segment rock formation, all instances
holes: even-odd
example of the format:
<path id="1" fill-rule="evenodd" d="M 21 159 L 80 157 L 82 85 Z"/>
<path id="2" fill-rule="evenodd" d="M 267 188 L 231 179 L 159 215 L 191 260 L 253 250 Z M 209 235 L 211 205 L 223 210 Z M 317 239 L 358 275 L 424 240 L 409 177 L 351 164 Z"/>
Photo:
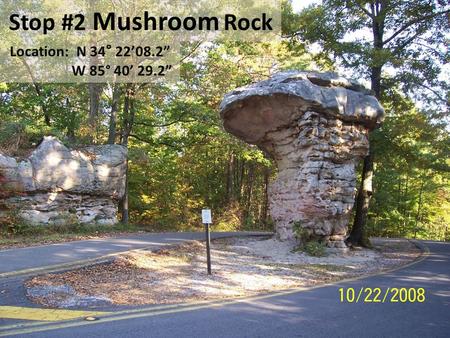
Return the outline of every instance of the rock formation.
<path id="1" fill-rule="evenodd" d="M 13 212 L 29 224 L 37 224 L 94 223 L 110 225 L 118 222 L 116 217 L 118 202 L 125 192 L 125 184 L 127 149 L 119 145 L 107 145 L 86 147 L 81 150 L 70 150 L 54 137 L 45 137 L 39 145 L 26 160 L 19 161 L 14 158 L 0 154 L 0 218 Z"/>
<path id="2" fill-rule="evenodd" d="M 322 73 L 291 71 L 276 74 L 268 80 L 234 90 L 225 96 L 220 108 L 225 129 L 246 142 L 256 145 L 274 159 L 278 167 L 278 175 L 275 181 L 270 184 L 269 193 L 270 214 L 276 225 L 278 237 L 283 240 L 294 239 L 294 223 L 302 226 L 309 235 L 325 241 L 329 247 L 343 247 L 356 190 L 355 165 L 369 152 L 368 132 L 380 124 L 385 113 L 377 100 L 363 87 L 333 73 Z"/>

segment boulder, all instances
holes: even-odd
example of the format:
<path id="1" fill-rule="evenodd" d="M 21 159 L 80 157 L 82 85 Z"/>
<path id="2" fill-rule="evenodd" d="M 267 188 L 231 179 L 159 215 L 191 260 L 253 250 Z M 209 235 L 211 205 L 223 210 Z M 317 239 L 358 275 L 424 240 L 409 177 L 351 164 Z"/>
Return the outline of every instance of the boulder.
<path id="1" fill-rule="evenodd" d="M 0 154 L 0 195 L 2 199 L 0 206 L 0 214 L 6 215 L 8 211 L 14 211 L 27 222 L 33 224 L 95 223 L 104 224 L 113 224 L 117 222 L 116 216 L 118 201 L 125 193 L 125 181 L 127 162 L 127 149 L 119 145 L 113 145 L 91 146 L 78 150 L 69 149 L 54 137 L 45 137 L 27 159 L 19 160 Z"/>
<path id="2" fill-rule="evenodd" d="M 353 207 L 356 190 L 356 179 L 355 168 L 359 160 L 367 155 L 369 148 L 368 133 L 382 122 L 384 115 L 384 110 L 373 95 L 356 82 L 341 77 L 334 73 L 323 73 L 296 71 L 277 73 L 267 80 L 234 90 L 225 96 L 220 106 L 220 112 L 225 130 L 248 143 L 256 145 L 276 162 L 278 169 L 278 177 L 269 185 L 269 204 L 271 217 L 275 223 L 278 237 L 283 240 L 294 239 L 294 224 L 298 224 L 313 236 L 320 238 L 331 247 L 342 247 L 346 236 L 350 213 Z"/>

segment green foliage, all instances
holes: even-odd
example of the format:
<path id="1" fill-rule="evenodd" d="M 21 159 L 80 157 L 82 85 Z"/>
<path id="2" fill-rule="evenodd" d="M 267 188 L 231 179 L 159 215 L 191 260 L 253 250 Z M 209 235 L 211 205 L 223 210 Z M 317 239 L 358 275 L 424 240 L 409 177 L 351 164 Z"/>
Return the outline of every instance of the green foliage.
<path id="1" fill-rule="evenodd" d="M 56 135 L 67 145 L 102 144 L 108 140 L 114 88 L 118 89 L 115 143 L 125 143 L 127 126 L 131 126 L 127 147 L 129 151 L 129 189 L 131 222 L 150 230 L 201 230 L 200 211 L 206 205 L 213 209 L 214 230 L 248 230 L 253 229 L 274 230 L 268 214 L 267 185 L 277 170 L 257 147 L 245 144 L 223 130 L 218 112 L 218 106 L 225 93 L 240 86 L 264 79 L 275 72 L 287 69 L 309 69 L 332 70 L 337 68 L 336 59 L 360 78 L 370 79 L 369 67 L 384 64 L 396 69 L 394 74 L 383 74 L 383 101 L 387 114 L 384 126 L 372 136 L 376 156 L 373 207 L 369 212 L 369 235 L 402 236 L 436 239 L 449 239 L 450 191 L 448 180 L 449 137 L 443 110 L 430 110 L 429 106 L 438 106 L 440 101 L 434 94 L 429 96 L 422 111 L 405 94 L 421 85 L 442 88 L 438 80 L 443 48 L 434 48 L 443 37 L 439 17 L 404 33 L 421 36 L 421 44 L 430 44 L 433 48 L 419 47 L 395 50 L 394 42 L 377 51 L 368 39 L 343 39 L 347 34 L 370 26 L 370 21 L 354 2 L 324 1 L 322 5 L 312 5 L 299 15 L 293 13 L 289 2 L 283 2 L 283 34 L 289 36 L 280 42 L 248 43 L 244 42 L 218 41 L 201 46 L 180 65 L 182 78 L 175 84 L 102 84 L 96 127 L 89 126 L 89 86 L 84 84 L 0 84 L 0 151 L 17 156 L 25 155 L 46 135 Z M 397 1 L 391 3 L 386 33 L 408 20 L 438 9 L 423 0 L 414 2 Z M 307 250 L 320 253 L 322 244 L 314 241 L 307 230 L 296 224 L 296 234 Z M 38 232 L 40 228 L 21 225 L 19 220 L 10 218 L 11 228 L 3 224 L 2 235 Z M 44 231 L 91 233 L 93 228 L 76 225 L 55 227 Z M 188 54 L 195 49 L 193 44 L 187 43 L 182 48 Z M 126 100 L 132 91 L 132 109 L 126 110 Z M 320 50 L 308 52 L 311 43 L 318 43 Z M 402 43 L 407 36 L 400 35 L 397 43 Z M 423 75 L 427 82 L 416 81 Z"/>
<path id="2" fill-rule="evenodd" d="M 135 122 L 136 126 L 144 126 L 135 130 L 136 138 L 130 139 L 130 201 L 133 221 L 145 224 L 157 224 L 162 227 L 176 226 L 180 229 L 200 228 L 200 210 L 205 204 L 213 209 L 216 229 L 230 230 L 235 229 L 248 230 L 258 228 L 272 229 L 267 223 L 267 207 L 266 186 L 272 171 L 272 163 L 255 147 L 244 144 L 231 135 L 223 131 L 217 108 L 225 93 L 237 87 L 267 76 L 275 64 L 281 68 L 289 66 L 288 48 L 283 44 L 269 43 L 252 44 L 239 42 L 227 42 L 211 46 L 203 62 L 186 62 L 182 68 L 182 77 L 176 92 L 166 87 L 152 87 L 137 98 L 136 103 L 138 109 Z M 300 56 L 292 59 L 298 61 Z"/>
<path id="3" fill-rule="evenodd" d="M 0 122 L 0 151 L 1 151 L 7 154 L 15 155 L 19 148 L 21 148 L 26 141 L 27 135 L 25 132 L 25 128 L 24 124 L 20 123 L 7 121 L 5 122 Z"/>
<path id="4" fill-rule="evenodd" d="M 322 257 L 326 256 L 326 246 L 322 243 L 318 241 L 313 240 L 306 243 L 302 246 L 302 250 L 306 253 L 311 256 L 318 257 Z"/>
<path id="5" fill-rule="evenodd" d="M 300 221 L 293 222 L 293 227 L 294 233 L 296 237 L 300 244 L 295 248 L 295 251 L 301 251 L 306 253 L 311 256 L 317 257 L 321 257 L 326 256 L 326 245 L 322 242 L 315 238 L 311 231 L 303 227 Z"/>
<path id="6" fill-rule="evenodd" d="M 287 15 L 289 24 L 284 25 L 284 33 L 308 45 L 315 44 L 321 47 L 316 51 L 316 57 L 335 60 L 355 74 L 355 78 L 371 79 L 373 68 L 391 67 L 388 73 L 382 73 L 382 84 L 384 88 L 401 87 L 404 91 L 416 96 L 421 92 L 423 101 L 428 101 L 430 96 L 443 98 L 448 90 L 448 84 L 438 78 L 448 58 L 448 53 L 444 47 L 446 43 L 445 32 L 449 30 L 448 7 L 442 2 L 429 0 L 407 1 L 353 1 L 325 0 L 320 3 L 309 6 L 297 15 Z M 426 90 L 432 86 L 434 91 Z"/>
<path id="7" fill-rule="evenodd" d="M 22 234 L 27 233 L 29 229 L 28 225 L 24 224 L 19 215 L 17 210 L 7 210 L 2 213 L 0 227 L 0 235 L 18 235 Z"/>
<path id="8" fill-rule="evenodd" d="M 293 230 L 296 237 L 299 242 L 302 243 L 309 242 L 307 241 L 311 240 L 311 232 L 307 229 L 303 227 L 301 222 L 299 221 L 295 221 L 297 222 L 293 222 Z"/>
<path id="9" fill-rule="evenodd" d="M 394 237 L 409 237 L 448 240 L 450 235 L 448 228 L 450 221 L 450 191 L 449 187 L 450 169 L 449 154 L 450 135 L 442 126 L 431 122 L 431 118 L 422 113 L 415 108 L 412 102 L 393 90 L 385 104 L 388 114 L 384 124 L 380 130 L 373 134 L 373 144 L 380 150 L 377 155 L 374 182 L 375 187 L 372 206 L 369 216 L 368 235 L 374 235 Z"/>
<path id="10" fill-rule="evenodd" d="M 241 212 L 240 207 L 238 203 L 234 203 L 227 208 L 224 211 L 216 221 L 213 227 L 213 231 L 239 231 L 244 230 L 242 226 L 241 217 Z"/>
<path id="11" fill-rule="evenodd" d="M 325 0 L 318 4 L 311 5 L 296 16 L 286 8 L 289 24 L 283 25 L 284 34 L 304 45 L 307 50 L 314 51 L 313 61 L 319 58 L 344 68 L 352 74 L 354 78 L 366 80 L 385 108 L 387 115 L 383 127 L 371 134 L 371 146 L 375 155 L 374 190 L 368 217 L 367 235 L 418 237 L 422 238 L 449 239 L 449 190 L 448 177 L 449 169 L 448 99 L 449 87 L 444 65 L 448 62 L 449 53 L 446 47 L 446 33 L 449 29 L 449 9 L 445 2 L 428 0 L 410 1 L 351 1 Z"/>

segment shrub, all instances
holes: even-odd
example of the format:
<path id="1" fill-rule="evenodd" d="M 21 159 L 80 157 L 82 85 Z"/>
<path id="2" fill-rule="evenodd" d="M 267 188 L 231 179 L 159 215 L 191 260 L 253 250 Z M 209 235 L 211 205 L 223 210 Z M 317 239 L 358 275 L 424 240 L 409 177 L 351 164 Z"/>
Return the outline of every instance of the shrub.
<path id="1" fill-rule="evenodd" d="M 301 251 L 306 253 L 311 256 L 320 257 L 326 256 L 326 248 L 325 244 L 318 239 L 314 237 L 313 233 L 309 230 L 303 227 L 300 221 L 293 222 L 293 229 L 295 236 L 299 242 L 299 245 L 293 251 Z"/>
<path id="2" fill-rule="evenodd" d="M 31 228 L 21 219 L 17 210 L 9 210 L 7 211 L 3 211 L 0 215 L 0 232 L 4 235 L 20 235 L 27 232 Z"/>
<path id="3" fill-rule="evenodd" d="M 293 223 L 293 229 L 295 236 L 300 243 L 305 243 L 311 240 L 311 235 L 310 231 L 303 227 L 300 221 L 297 221 Z"/>
<path id="4" fill-rule="evenodd" d="M 311 256 L 317 257 L 321 257 L 326 256 L 326 248 L 325 244 L 318 241 L 313 240 L 304 244 L 302 250 L 306 253 Z"/>

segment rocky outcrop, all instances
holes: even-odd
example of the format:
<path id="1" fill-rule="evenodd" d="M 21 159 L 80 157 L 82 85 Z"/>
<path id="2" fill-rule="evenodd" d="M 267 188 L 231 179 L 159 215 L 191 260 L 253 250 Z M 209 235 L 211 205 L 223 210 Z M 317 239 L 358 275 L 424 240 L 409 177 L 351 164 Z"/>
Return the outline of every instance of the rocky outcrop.
<path id="1" fill-rule="evenodd" d="M 116 216 L 118 200 L 122 197 L 125 191 L 126 162 L 127 152 L 126 148 L 119 145 L 107 145 L 86 147 L 81 150 L 70 150 L 54 137 L 45 137 L 39 145 L 27 159 L 19 161 L 14 158 L 0 154 L 0 216 L 13 212 L 30 224 L 92 223 L 105 224 L 113 224 L 117 222 Z"/>
<path id="2" fill-rule="evenodd" d="M 269 188 L 270 213 L 275 223 L 279 238 L 283 240 L 294 238 L 293 226 L 296 223 L 312 236 L 321 238 L 331 247 L 343 247 L 356 190 L 356 180 L 355 167 L 358 161 L 369 152 L 368 132 L 380 124 L 385 113 L 377 100 L 365 89 L 356 83 L 332 73 L 321 73 L 290 71 L 276 74 L 268 80 L 235 90 L 226 95 L 220 107 L 224 128 L 229 132 L 247 142 L 258 146 L 276 161 L 278 168 L 278 175 Z"/>

